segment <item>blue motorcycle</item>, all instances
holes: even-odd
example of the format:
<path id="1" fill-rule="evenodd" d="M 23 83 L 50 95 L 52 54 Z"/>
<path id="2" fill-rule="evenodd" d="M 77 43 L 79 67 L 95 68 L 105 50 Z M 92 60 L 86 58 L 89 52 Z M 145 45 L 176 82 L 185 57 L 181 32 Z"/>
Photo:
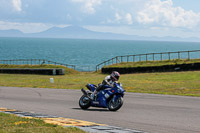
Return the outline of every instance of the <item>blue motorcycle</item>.
<path id="1" fill-rule="evenodd" d="M 86 86 L 89 90 L 90 91 L 86 91 L 86 90 L 82 88 L 81 90 L 83 93 L 83 94 L 79 101 L 79 105 L 83 110 L 87 109 L 91 106 L 94 107 L 98 107 L 107 108 L 111 111 L 116 111 L 121 108 L 121 107 L 123 104 L 123 98 L 125 90 L 124 91 L 121 84 L 114 83 L 114 87 L 112 88 L 109 86 L 105 85 L 104 87 L 105 89 L 98 92 L 93 101 L 91 98 L 92 91 L 93 92 L 94 92 L 97 86 L 96 86 L 93 84 L 87 84 Z"/>

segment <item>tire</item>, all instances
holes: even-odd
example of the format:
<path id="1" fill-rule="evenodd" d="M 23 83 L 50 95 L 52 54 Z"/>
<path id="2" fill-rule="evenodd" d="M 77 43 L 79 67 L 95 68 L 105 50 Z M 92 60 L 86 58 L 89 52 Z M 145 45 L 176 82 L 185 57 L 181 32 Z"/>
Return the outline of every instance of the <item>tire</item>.
<path id="1" fill-rule="evenodd" d="M 115 103 L 113 103 L 113 100 L 114 96 L 109 100 L 108 105 L 108 109 L 111 111 L 116 111 L 121 108 L 121 107 L 123 104 L 123 98 L 120 96 L 117 98 Z"/>
<path id="2" fill-rule="evenodd" d="M 83 95 L 80 99 L 79 101 L 79 105 L 83 110 L 84 108 L 84 110 L 89 108 L 91 104 L 91 102 L 89 98 L 87 96 Z"/>

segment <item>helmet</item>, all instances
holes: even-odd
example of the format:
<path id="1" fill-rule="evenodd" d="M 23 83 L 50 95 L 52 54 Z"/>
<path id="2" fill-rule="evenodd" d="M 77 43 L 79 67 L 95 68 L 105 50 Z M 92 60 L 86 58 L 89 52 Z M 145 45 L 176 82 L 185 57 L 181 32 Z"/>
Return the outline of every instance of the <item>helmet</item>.
<path id="1" fill-rule="evenodd" d="M 118 81 L 118 80 L 120 76 L 120 75 L 117 71 L 113 71 L 110 76 L 112 77 L 110 78 L 114 81 Z"/>

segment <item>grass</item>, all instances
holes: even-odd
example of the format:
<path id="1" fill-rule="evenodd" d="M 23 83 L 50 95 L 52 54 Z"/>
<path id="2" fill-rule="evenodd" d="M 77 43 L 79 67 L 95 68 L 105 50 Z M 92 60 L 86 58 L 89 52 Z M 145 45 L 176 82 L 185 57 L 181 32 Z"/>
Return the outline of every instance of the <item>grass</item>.
<path id="1" fill-rule="evenodd" d="M 33 69 L 40 68 L 47 69 L 56 68 L 60 68 L 65 70 L 65 74 L 68 74 L 79 73 L 73 69 L 65 67 L 66 66 L 56 65 L 45 65 L 47 64 L 41 65 L 4 65 L 0 64 L 0 68 L 28 68 Z"/>
<path id="2" fill-rule="evenodd" d="M 131 67 L 141 67 L 156 66 L 170 65 L 183 64 L 199 63 L 200 63 L 200 59 L 189 59 L 191 60 L 185 59 L 180 60 L 178 59 L 175 59 L 173 60 L 156 61 L 149 61 L 133 62 L 124 62 L 117 64 L 110 65 L 103 67 L 106 68 L 110 68 L 110 67 L 114 68 L 112 67 L 117 68 L 122 68 L 126 67 L 124 68 Z"/>
<path id="3" fill-rule="evenodd" d="M 0 111 L 0 133 L 83 133 L 85 132 L 79 129 L 74 127 L 70 127 L 66 128 L 56 125 L 50 124 L 45 123 L 43 120 L 37 119 L 32 119 L 20 117 L 14 116 L 16 115 L 1 113 Z"/>
<path id="4" fill-rule="evenodd" d="M 128 92 L 146 93 L 163 94 L 175 95 L 196 96 L 200 96 L 200 71 L 191 71 L 189 72 L 176 72 L 156 73 L 152 73 L 130 74 L 122 74 L 119 82 L 123 83 L 123 85 L 124 89 Z M 86 85 L 88 83 L 97 84 L 103 81 L 104 77 L 108 75 L 97 73 L 89 73 L 84 72 L 80 73 L 70 74 L 59 76 L 36 75 L 7 74 L 0 74 L 0 86 L 26 87 L 37 88 L 49 88 L 70 89 L 80 89 Z M 54 78 L 54 83 L 50 83 L 50 78 Z"/>
<path id="5" fill-rule="evenodd" d="M 188 72 L 176 72 L 154 73 L 128 74 L 121 75 L 120 80 L 123 84 L 124 89 L 128 92 L 146 93 L 163 94 L 175 95 L 196 96 L 200 97 L 200 71 L 190 71 Z M 41 88 L 47 88 L 70 89 L 80 89 L 86 85 L 87 83 L 98 84 L 102 82 L 106 75 L 99 72 L 78 72 L 74 70 L 67 68 L 63 66 L 45 65 L 32 65 L 34 66 L 26 65 L 0 65 L 1 68 L 64 68 L 66 71 L 66 75 L 56 76 L 43 75 L 13 74 L 0 74 L 0 86 L 22 87 Z M 147 62 L 147 64 L 143 62 L 137 63 L 139 64 L 148 66 L 153 65 L 169 64 L 188 63 L 196 63 L 200 61 L 200 59 L 196 59 L 194 60 L 178 60 L 159 62 Z M 50 83 L 50 78 L 54 78 L 54 83 Z"/>
<path id="6" fill-rule="evenodd" d="M 123 81 L 125 85 L 124 84 L 125 89 L 129 92 L 146 93 L 162 94 L 175 95 L 194 96 L 200 96 L 200 81 L 199 79 L 200 75 L 200 71 L 197 71 L 193 72 L 178 72 L 162 73 L 158 73 L 138 74 L 131 74 L 123 75 L 122 83 Z"/>

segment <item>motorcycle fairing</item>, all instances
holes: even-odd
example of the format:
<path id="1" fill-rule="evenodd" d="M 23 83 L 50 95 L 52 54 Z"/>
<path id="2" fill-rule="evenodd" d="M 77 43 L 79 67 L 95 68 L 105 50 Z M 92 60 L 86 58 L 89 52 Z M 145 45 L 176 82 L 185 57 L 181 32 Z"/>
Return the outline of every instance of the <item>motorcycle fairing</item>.
<path id="1" fill-rule="evenodd" d="M 108 99 L 113 95 L 115 94 L 113 93 L 118 91 L 114 88 L 108 88 L 103 90 L 99 92 L 98 92 L 96 100 L 91 103 L 91 106 L 98 107 L 103 107 L 107 108 L 107 101 L 108 103 L 107 99 Z M 98 100 L 98 104 L 97 102 Z"/>

